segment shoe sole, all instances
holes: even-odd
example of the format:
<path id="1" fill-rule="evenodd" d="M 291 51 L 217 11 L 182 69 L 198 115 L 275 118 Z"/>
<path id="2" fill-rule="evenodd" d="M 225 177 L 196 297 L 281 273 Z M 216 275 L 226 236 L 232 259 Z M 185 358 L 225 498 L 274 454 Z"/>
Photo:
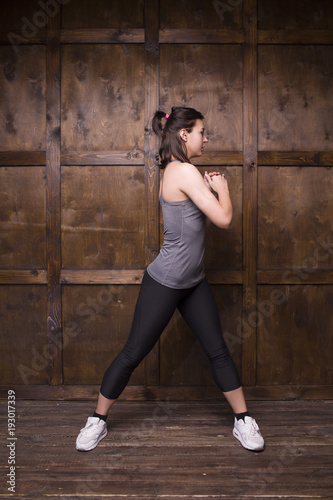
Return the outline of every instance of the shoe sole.
<path id="1" fill-rule="evenodd" d="M 250 451 L 260 451 L 264 450 L 264 445 L 260 447 L 254 448 L 249 447 L 243 440 L 242 437 L 234 427 L 233 432 L 233 436 L 241 443 L 244 448 Z"/>
<path id="2" fill-rule="evenodd" d="M 97 447 L 97 446 L 102 439 L 107 435 L 107 429 L 105 429 L 99 438 L 96 443 L 95 443 L 91 446 L 89 448 L 85 448 L 81 447 L 76 442 L 76 450 L 81 451 L 90 451 Z"/>

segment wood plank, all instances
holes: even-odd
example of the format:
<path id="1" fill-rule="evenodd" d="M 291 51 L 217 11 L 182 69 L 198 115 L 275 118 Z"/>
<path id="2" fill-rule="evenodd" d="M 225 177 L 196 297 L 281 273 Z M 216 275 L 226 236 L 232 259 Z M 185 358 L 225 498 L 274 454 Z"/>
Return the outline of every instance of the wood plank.
<path id="1" fill-rule="evenodd" d="M 66 166 L 87 165 L 91 166 L 98 165 L 96 166 L 111 165 L 144 165 L 144 152 L 138 149 L 134 149 L 130 151 L 64 151 L 61 152 L 61 164 Z"/>
<path id="2" fill-rule="evenodd" d="M 7 166 L 42 166 L 46 164 L 46 155 L 45 151 L 0 151 L 0 165 Z"/>
<path id="3" fill-rule="evenodd" d="M 15 269 L 0 269 L 0 283 L 3 284 L 47 284 L 47 269 Z"/>
<path id="4" fill-rule="evenodd" d="M 205 151 L 205 153 L 203 156 L 193 159 L 193 163 L 196 165 L 209 165 L 214 166 L 212 165 L 234 166 L 243 165 L 243 151 Z"/>
<path id="5" fill-rule="evenodd" d="M 245 40 L 244 47 L 243 96 L 244 138 L 243 136 L 244 152 L 243 179 L 243 259 L 244 271 L 243 322 L 249 324 L 248 319 L 251 313 L 255 312 L 256 294 L 257 241 L 257 180 L 258 176 L 257 167 L 257 94 L 258 90 L 257 71 L 257 0 L 244 0 L 243 9 L 243 24 Z M 242 381 L 244 385 L 255 385 L 256 349 L 256 334 L 254 330 L 251 335 L 246 335 L 243 341 Z"/>
<path id="6" fill-rule="evenodd" d="M 145 270 L 139 269 L 112 269 L 104 270 L 92 269 L 94 270 L 61 269 L 61 283 L 64 284 L 140 284 Z"/>
<path id="7" fill-rule="evenodd" d="M 300 283 L 308 285 L 313 284 L 324 285 L 333 284 L 333 271 L 329 270 L 294 268 L 290 269 L 280 269 L 282 270 L 270 269 L 265 270 L 261 269 L 257 269 L 257 280 L 258 284 L 292 284 L 296 286 L 300 284 Z"/>
<path id="8" fill-rule="evenodd" d="M 156 111 L 159 107 L 159 52 L 158 37 L 159 15 L 159 4 L 153 0 L 145 0 L 145 116 L 144 123 L 145 129 L 145 239 L 145 266 L 149 265 L 156 257 L 159 251 L 159 243 L 160 239 L 159 226 L 159 168 L 156 159 L 158 152 L 158 140 L 152 130 L 152 119 Z M 160 344 L 159 340 L 145 360 L 145 371 L 147 384 L 152 385 L 159 385 L 159 348 Z"/>
<path id="9" fill-rule="evenodd" d="M 166 28 L 159 30 L 159 43 L 221 43 L 237 43 L 242 44 L 244 40 L 243 30 L 211 29 L 171 29 Z"/>
<path id="10" fill-rule="evenodd" d="M 331 167 L 333 164 L 333 152 L 307 151 L 268 151 L 258 151 L 258 165 L 267 166 L 282 166 L 286 165 L 291 166 L 326 166 Z"/>
<path id="11" fill-rule="evenodd" d="M 274 44 L 315 45 L 315 44 L 322 45 L 333 45 L 333 30 L 296 30 L 292 30 L 258 30 L 258 44 Z"/>
<path id="12" fill-rule="evenodd" d="M 79 44 L 90 43 L 144 43 L 145 39 L 145 34 L 144 29 L 140 28 L 134 29 L 61 29 L 61 43 L 75 43 Z"/>
<path id="13" fill-rule="evenodd" d="M 48 283 L 47 302 L 47 322 L 49 346 L 52 347 L 61 338 L 61 287 L 60 282 L 61 260 L 61 238 L 60 201 L 61 185 L 60 154 L 60 124 L 61 102 L 60 84 L 61 74 L 61 59 L 59 38 L 60 32 L 60 12 L 50 18 L 47 27 L 46 66 L 46 111 L 48 116 L 46 130 L 46 210 L 47 214 L 46 221 L 47 251 L 47 279 Z M 59 385 L 62 381 L 62 350 L 57 347 L 54 354 L 53 349 L 49 349 L 49 377 L 51 385 Z"/>

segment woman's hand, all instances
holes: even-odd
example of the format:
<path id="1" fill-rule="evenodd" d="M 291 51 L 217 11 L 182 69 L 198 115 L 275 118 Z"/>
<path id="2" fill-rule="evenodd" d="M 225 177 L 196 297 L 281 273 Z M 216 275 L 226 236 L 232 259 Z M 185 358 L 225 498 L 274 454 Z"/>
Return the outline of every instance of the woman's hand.
<path id="1" fill-rule="evenodd" d="M 206 172 L 205 171 L 204 180 L 208 188 L 213 192 L 217 193 L 218 195 L 221 190 L 225 191 L 229 194 L 228 184 L 223 173 L 222 176 L 220 172 L 214 172 L 216 171 L 208 173 Z"/>

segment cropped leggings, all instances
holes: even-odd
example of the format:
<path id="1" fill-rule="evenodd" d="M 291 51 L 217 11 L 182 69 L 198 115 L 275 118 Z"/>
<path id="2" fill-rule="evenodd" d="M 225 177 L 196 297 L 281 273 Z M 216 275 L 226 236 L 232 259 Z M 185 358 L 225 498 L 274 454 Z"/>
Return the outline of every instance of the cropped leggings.
<path id="1" fill-rule="evenodd" d="M 238 374 L 223 337 L 218 309 L 211 289 L 206 279 L 190 289 L 173 289 L 160 284 L 150 277 L 146 270 L 143 278 L 136 306 L 131 329 L 128 339 L 124 347 L 105 372 L 100 389 L 101 394 L 107 399 L 117 399 L 126 386 L 134 370 L 154 346 L 177 308 L 198 339 L 209 360 L 214 379 L 218 387 L 224 392 L 235 390 L 241 386 Z"/>

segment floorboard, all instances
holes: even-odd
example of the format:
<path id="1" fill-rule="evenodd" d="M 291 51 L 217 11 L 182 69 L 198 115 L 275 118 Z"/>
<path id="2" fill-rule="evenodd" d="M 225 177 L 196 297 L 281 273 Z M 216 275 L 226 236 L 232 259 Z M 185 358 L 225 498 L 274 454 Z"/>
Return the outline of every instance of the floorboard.
<path id="1" fill-rule="evenodd" d="M 187 499 L 268 500 L 333 499 L 332 467 L 333 463 L 333 401 L 253 401 L 249 403 L 251 413 L 259 424 L 267 446 L 263 452 L 255 453 L 245 450 L 232 435 L 233 416 L 226 402 L 215 403 L 197 402 L 117 402 L 108 418 L 108 435 L 95 450 L 85 453 L 76 451 L 75 442 L 78 432 L 94 409 L 93 402 L 16 400 L 15 457 L 15 494 L 8 491 L 7 476 L 9 472 L 8 459 L 10 454 L 7 424 L 7 402 L 1 400 L 0 499 L 16 498 L 21 499 L 27 498 L 55 500 L 104 499 L 183 500 Z"/>

